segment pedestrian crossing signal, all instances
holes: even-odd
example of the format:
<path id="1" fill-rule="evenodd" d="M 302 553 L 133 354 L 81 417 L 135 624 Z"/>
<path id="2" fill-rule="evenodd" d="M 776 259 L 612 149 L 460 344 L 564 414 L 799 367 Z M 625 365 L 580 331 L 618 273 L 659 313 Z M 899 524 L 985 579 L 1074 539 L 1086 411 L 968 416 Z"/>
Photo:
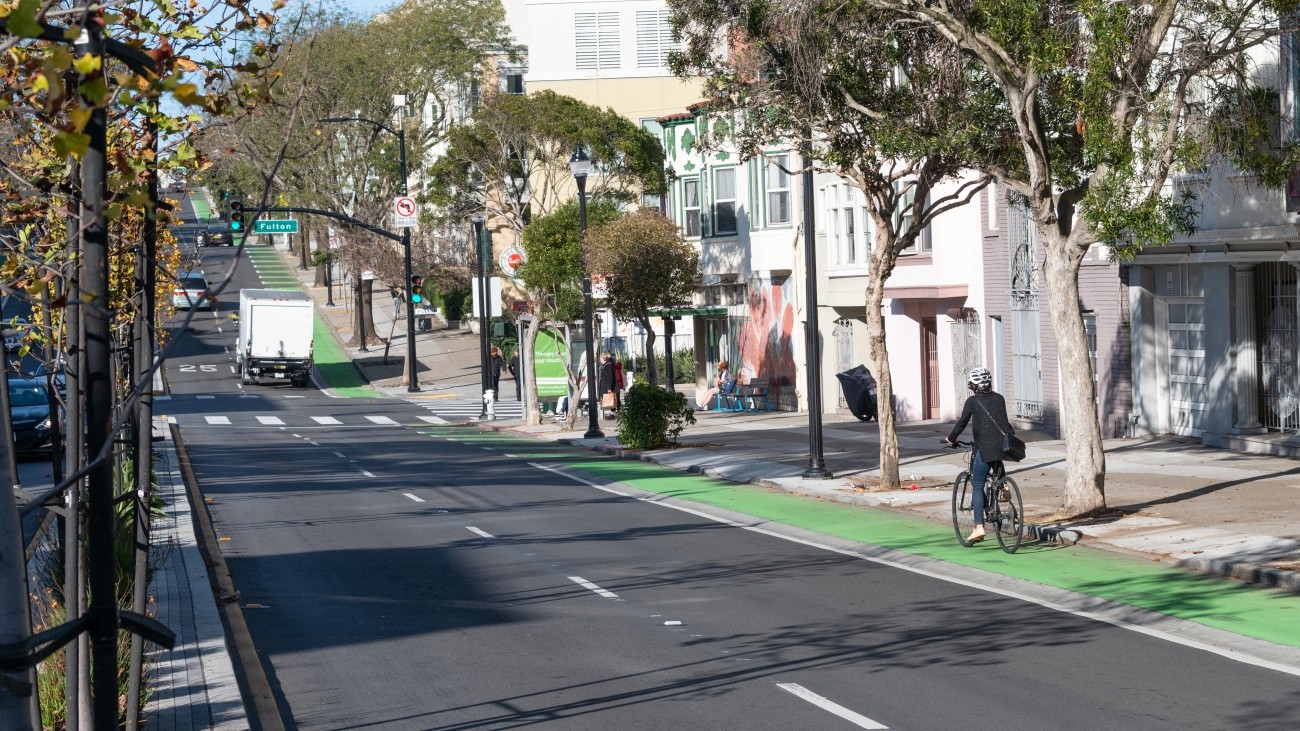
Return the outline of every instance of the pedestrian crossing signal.
<path id="1" fill-rule="evenodd" d="M 233 232 L 237 232 L 244 231 L 246 226 L 246 214 L 242 197 L 232 196 L 226 200 L 227 217 L 229 229 Z"/>

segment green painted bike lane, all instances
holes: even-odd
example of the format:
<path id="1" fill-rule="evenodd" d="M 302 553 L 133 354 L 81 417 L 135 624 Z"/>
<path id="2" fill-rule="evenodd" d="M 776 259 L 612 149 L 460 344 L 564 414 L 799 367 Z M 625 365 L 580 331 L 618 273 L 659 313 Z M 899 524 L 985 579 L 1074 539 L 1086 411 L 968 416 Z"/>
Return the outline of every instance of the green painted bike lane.
<path id="1" fill-rule="evenodd" d="M 521 436 L 461 427 L 421 427 L 419 431 L 476 445 L 491 446 L 519 458 L 551 462 L 652 493 L 708 505 L 831 536 L 918 555 L 1121 603 L 1274 643 L 1300 648 L 1300 595 L 1199 574 L 1134 557 L 1054 544 L 1027 543 L 1014 556 L 1003 553 L 992 536 L 972 549 L 959 546 L 951 528 L 920 517 L 817 499 L 754 485 L 733 483 L 640 461 L 593 454 L 580 448 Z"/>
<path id="2" fill-rule="evenodd" d="M 373 398 L 379 395 L 362 377 L 335 337 L 320 312 L 315 312 L 313 334 L 313 352 L 316 376 L 339 395 L 351 398 Z M 273 289 L 293 289 L 301 292 L 300 283 L 278 252 L 271 248 L 242 247 L 243 251 L 255 265 L 264 286 Z"/>

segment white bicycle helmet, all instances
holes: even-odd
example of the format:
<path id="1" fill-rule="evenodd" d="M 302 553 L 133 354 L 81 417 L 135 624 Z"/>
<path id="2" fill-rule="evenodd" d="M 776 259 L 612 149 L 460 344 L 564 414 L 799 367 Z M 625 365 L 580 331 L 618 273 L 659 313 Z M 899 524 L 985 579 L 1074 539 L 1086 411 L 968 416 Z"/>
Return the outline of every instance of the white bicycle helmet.
<path id="1" fill-rule="evenodd" d="M 970 370 L 968 374 L 968 382 L 970 385 L 981 389 L 990 387 L 992 383 L 992 377 L 990 371 L 983 367 L 975 367 Z"/>

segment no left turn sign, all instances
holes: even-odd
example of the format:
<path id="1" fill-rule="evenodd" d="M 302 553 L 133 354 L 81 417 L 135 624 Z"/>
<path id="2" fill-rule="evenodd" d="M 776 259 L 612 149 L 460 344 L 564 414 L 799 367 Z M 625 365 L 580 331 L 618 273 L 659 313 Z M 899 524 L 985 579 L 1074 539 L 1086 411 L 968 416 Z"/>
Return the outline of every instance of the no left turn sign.
<path id="1" fill-rule="evenodd" d="M 418 208 L 416 202 L 412 197 L 406 196 L 400 196 L 393 199 L 394 226 L 400 228 L 406 228 L 415 227 L 417 220 Z"/>

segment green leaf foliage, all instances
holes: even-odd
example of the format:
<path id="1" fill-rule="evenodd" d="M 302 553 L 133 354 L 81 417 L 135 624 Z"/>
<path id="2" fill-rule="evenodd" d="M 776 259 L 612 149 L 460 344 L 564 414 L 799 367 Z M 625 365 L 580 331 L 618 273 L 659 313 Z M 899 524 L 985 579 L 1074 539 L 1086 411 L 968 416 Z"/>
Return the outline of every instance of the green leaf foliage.
<path id="1" fill-rule="evenodd" d="M 642 382 L 636 382 L 626 393 L 622 408 L 618 413 L 618 424 L 617 435 L 620 442 L 631 449 L 650 449 L 676 443 L 685 426 L 695 424 L 696 420 L 684 394 L 670 392 Z"/>
<path id="2" fill-rule="evenodd" d="M 641 209 L 630 214 L 592 227 L 587 236 L 588 259 L 592 272 L 604 276 L 607 293 L 605 305 L 612 309 L 616 317 L 626 320 L 645 320 L 652 309 L 676 306 L 691 301 L 699 279 L 699 255 L 694 246 L 683 238 L 680 227 L 654 209 Z"/>
<path id="3" fill-rule="evenodd" d="M 564 322 L 580 319 L 583 313 L 583 297 L 582 293 L 583 261 L 580 233 L 579 201 L 571 198 L 549 215 L 535 219 L 525 227 L 522 238 L 527 260 L 520 268 L 518 277 L 528 290 L 538 297 L 538 316 Z M 587 227 L 599 226 L 620 216 L 618 206 L 610 201 L 591 201 L 587 207 Z"/>

